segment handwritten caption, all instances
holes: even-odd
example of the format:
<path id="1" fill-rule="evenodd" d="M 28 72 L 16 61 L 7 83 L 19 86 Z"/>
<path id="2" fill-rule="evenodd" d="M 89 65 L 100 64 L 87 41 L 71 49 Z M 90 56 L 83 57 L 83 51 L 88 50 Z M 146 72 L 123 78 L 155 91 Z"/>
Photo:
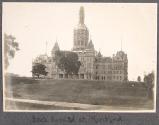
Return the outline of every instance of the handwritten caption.
<path id="1" fill-rule="evenodd" d="M 108 115 L 87 115 L 89 116 L 82 115 L 84 116 L 80 115 L 79 116 L 77 115 L 71 115 L 61 116 L 57 115 L 59 116 L 54 115 L 50 116 L 40 115 L 41 116 L 37 115 L 32 115 L 32 123 L 84 123 L 89 122 L 89 123 L 91 122 L 99 124 L 100 123 L 117 123 L 122 122 L 122 117 L 119 115 L 112 115 L 114 116 Z"/>

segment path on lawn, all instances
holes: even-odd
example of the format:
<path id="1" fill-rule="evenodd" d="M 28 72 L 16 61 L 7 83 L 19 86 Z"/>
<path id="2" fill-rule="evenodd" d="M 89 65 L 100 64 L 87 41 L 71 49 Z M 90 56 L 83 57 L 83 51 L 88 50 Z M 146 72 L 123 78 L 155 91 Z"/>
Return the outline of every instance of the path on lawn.
<path id="1" fill-rule="evenodd" d="M 117 110 L 115 109 L 121 110 L 125 109 L 129 110 L 127 109 L 133 109 L 130 107 L 125 107 L 117 106 L 113 107 L 115 106 L 98 105 L 87 104 L 75 103 L 64 102 L 54 101 L 44 101 L 34 100 L 26 99 L 10 98 L 5 98 L 6 101 L 10 101 L 16 103 L 17 101 L 17 103 L 21 102 L 19 103 L 34 104 L 40 105 L 51 106 L 56 106 L 60 107 L 73 108 L 73 109 L 75 108 L 83 110 L 113 110 L 111 109 Z M 141 109 L 143 108 L 138 108 Z"/>

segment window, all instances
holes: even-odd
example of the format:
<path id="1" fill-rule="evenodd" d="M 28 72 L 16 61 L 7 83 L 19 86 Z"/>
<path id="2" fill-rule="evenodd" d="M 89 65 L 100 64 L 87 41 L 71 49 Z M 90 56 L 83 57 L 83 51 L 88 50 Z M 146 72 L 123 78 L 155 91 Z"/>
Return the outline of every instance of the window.
<path id="1" fill-rule="evenodd" d="M 96 80 L 99 80 L 99 76 L 96 76 Z"/>
<path id="2" fill-rule="evenodd" d="M 122 79 L 121 75 L 120 77 L 120 81 Z"/>

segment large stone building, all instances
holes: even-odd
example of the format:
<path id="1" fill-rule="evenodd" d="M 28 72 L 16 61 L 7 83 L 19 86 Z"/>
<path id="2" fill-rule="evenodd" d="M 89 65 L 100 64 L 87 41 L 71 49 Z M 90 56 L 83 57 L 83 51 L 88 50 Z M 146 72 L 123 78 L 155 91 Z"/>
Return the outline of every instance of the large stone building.
<path id="1" fill-rule="evenodd" d="M 103 57 L 101 53 L 96 51 L 94 47 L 93 43 L 91 39 L 89 39 L 89 31 L 88 29 L 84 23 L 84 19 L 85 15 L 84 14 L 84 8 L 80 6 L 79 17 L 79 22 L 77 26 L 74 29 L 73 47 L 72 51 L 78 54 L 79 62 L 80 60 L 81 64 L 78 74 L 77 79 L 99 80 L 103 80 L 120 81 L 126 81 L 128 78 L 128 64 L 127 53 L 126 55 L 123 51 L 119 51 L 112 57 Z M 64 78 L 69 78 L 69 76 L 59 69 L 54 60 L 55 54 L 56 51 L 60 50 L 60 49 L 57 42 L 56 42 L 51 52 L 51 58 L 46 55 L 42 55 L 38 57 L 33 61 L 33 65 L 37 62 L 45 64 L 47 67 L 48 76 L 46 77 L 55 79 Z"/>

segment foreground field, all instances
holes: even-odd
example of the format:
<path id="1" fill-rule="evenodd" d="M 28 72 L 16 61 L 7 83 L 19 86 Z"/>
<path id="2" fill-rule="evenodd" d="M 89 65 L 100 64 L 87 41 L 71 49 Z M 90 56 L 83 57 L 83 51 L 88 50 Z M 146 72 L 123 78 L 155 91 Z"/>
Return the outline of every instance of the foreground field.
<path id="1" fill-rule="evenodd" d="M 7 79 L 6 84 L 6 96 L 8 97 L 22 99 L 38 100 L 43 101 L 55 101 L 59 102 L 78 103 L 83 104 L 98 105 L 113 106 L 115 110 L 118 109 L 114 107 L 118 107 L 119 111 L 121 107 L 127 107 L 123 109 L 125 110 L 129 110 L 129 109 L 133 110 L 144 109 L 149 110 L 153 108 L 153 104 L 152 100 L 148 99 L 147 90 L 144 86 L 144 83 L 139 83 L 131 82 L 127 83 L 121 82 L 96 81 L 78 80 L 56 80 L 46 79 L 36 80 L 29 78 L 21 78 L 15 77 L 17 78 Z M 50 107 L 50 108 L 46 106 L 47 107 L 46 109 L 44 105 L 44 109 L 50 110 L 53 109 L 68 109 L 64 107 Z M 37 108 L 42 106 L 35 106 L 34 104 L 34 106 L 30 106 L 32 110 L 36 107 L 35 109 L 37 110 Z M 24 106 L 20 106 L 22 110 L 26 105 L 27 104 L 23 104 Z M 19 103 L 16 104 L 19 105 Z"/>

